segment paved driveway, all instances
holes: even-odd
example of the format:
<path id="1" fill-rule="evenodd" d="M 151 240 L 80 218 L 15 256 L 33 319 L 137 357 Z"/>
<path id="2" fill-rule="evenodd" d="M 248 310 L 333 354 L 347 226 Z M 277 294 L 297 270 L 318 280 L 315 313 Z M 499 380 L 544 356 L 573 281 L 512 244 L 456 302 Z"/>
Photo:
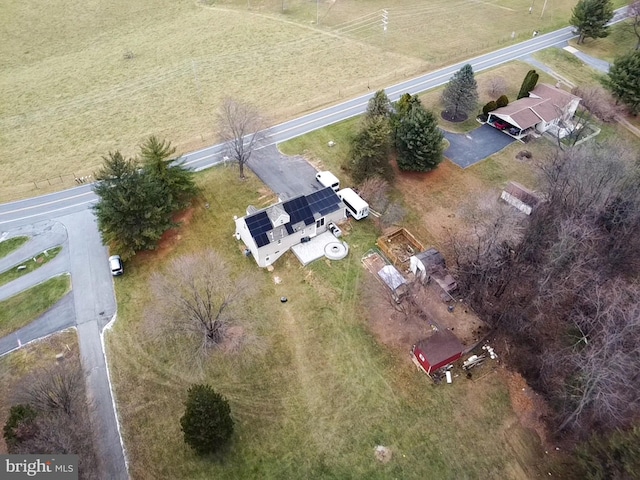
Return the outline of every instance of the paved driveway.
<path id="1" fill-rule="evenodd" d="M 320 189 L 321 185 L 315 180 L 316 169 L 303 158 L 299 156 L 287 156 L 282 154 L 274 144 L 255 150 L 252 154 L 247 166 L 274 192 L 283 200 L 303 194 L 308 194 Z"/>
<path id="2" fill-rule="evenodd" d="M 450 142 L 450 146 L 444 153 L 445 156 L 460 167 L 466 168 L 479 162 L 498 152 L 515 141 L 513 138 L 486 124 L 466 134 L 460 134 L 443 131 L 445 138 Z"/>

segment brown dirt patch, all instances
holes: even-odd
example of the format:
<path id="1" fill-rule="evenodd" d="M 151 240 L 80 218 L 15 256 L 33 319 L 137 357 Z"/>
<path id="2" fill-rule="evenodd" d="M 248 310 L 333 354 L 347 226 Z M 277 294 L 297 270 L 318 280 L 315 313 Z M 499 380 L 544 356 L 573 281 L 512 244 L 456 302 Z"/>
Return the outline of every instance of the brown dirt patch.
<path id="1" fill-rule="evenodd" d="M 430 243 L 438 248 L 447 256 L 446 245 L 450 234 L 456 232 L 464 226 L 458 214 L 459 207 L 471 198 L 486 195 L 487 189 L 480 179 L 467 173 L 452 162 L 445 160 L 434 171 L 425 173 L 403 172 L 397 171 L 396 182 L 396 188 L 403 193 L 406 204 L 413 207 L 420 217 L 417 227 L 412 233 L 428 248 Z"/>
<path id="2" fill-rule="evenodd" d="M 527 382 L 519 373 L 511 371 L 505 368 L 501 368 L 500 372 L 509 391 L 512 407 L 517 416 L 520 423 L 523 427 L 533 429 L 541 440 L 543 445 L 548 449 L 550 437 L 544 421 L 545 416 L 549 413 L 548 407 L 541 396 L 528 386 Z"/>
<path id="3" fill-rule="evenodd" d="M 469 309 L 461 302 L 456 303 L 453 312 L 449 312 L 448 307 L 450 303 L 443 301 L 441 289 L 436 285 L 431 283 L 423 288 L 417 295 L 417 301 L 425 315 L 416 314 L 408 316 L 394 308 L 388 288 L 375 278 L 373 274 L 368 274 L 366 278 L 368 295 L 366 300 L 369 312 L 369 326 L 379 342 L 399 352 L 408 352 L 416 342 L 431 335 L 435 329 L 447 329 L 453 332 L 467 348 L 473 347 L 484 335 L 486 328 L 485 324 Z M 406 355 L 407 363 L 411 359 Z"/>

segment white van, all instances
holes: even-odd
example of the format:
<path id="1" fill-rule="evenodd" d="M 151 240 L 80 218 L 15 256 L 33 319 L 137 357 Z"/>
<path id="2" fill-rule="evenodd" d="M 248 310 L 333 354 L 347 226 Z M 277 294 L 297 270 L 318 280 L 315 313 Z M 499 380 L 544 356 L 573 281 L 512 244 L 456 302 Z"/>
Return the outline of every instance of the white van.
<path id="1" fill-rule="evenodd" d="M 340 188 L 340 183 L 338 178 L 329 171 L 321 171 L 316 174 L 316 180 L 325 187 L 331 187 L 336 193 Z"/>
<path id="2" fill-rule="evenodd" d="M 357 193 L 350 188 L 345 188 L 337 192 L 338 197 L 340 198 L 345 205 L 348 214 L 355 218 L 357 220 L 367 217 L 369 213 L 369 204 L 361 198 Z"/>

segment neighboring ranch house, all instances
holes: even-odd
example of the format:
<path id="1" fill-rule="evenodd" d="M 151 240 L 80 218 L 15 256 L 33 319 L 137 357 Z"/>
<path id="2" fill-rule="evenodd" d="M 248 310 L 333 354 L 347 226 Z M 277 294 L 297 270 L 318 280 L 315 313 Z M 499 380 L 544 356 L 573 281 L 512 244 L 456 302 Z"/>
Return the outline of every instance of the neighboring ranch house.
<path id="1" fill-rule="evenodd" d="M 430 375 L 439 369 L 454 362 L 460 358 L 464 350 L 463 346 L 456 336 L 448 330 L 437 331 L 429 337 L 420 341 L 414 345 L 411 351 L 414 364 L 421 370 Z"/>
<path id="2" fill-rule="evenodd" d="M 487 122 L 518 140 L 534 133 L 542 134 L 548 131 L 563 138 L 571 131 L 566 128 L 570 123 L 580 102 L 581 98 L 554 86 L 542 83 L 538 85 L 529 93 L 529 97 L 522 98 L 489 113 Z"/>
<path id="3" fill-rule="evenodd" d="M 235 219 L 236 227 L 235 235 L 237 239 L 242 240 L 260 267 L 266 267 L 272 264 L 292 247 L 328 230 L 330 224 L 336 224 L 346 219 L 346 209 L 336 192 L 329 187 L 308 195 L 304 195 L 273 205 L 261 210 L 251 212 L 249 207 L 247 216 Z"/>

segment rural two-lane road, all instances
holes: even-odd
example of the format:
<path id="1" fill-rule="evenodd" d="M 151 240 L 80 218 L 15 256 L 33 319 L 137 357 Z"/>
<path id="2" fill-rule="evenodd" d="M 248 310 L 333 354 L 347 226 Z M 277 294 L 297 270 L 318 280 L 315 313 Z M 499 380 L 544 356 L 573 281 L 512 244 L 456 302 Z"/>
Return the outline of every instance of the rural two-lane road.
<path id="1" fill-rule="evenodd" d="M 573 27 L 567 27 L 490 53 L 482 55 L 389 87 L 385 90 L 391 101 L 396 101 L 404 93 L 416 94 L 445 84 L 455 72 L 468 62 L 478 72 L 524 57 L 552 46 L 561 45 L 576 36 L 573 32 Z M 0 230 L 35 222 L 41 220 L 77 212 L 86 209 L 97 200 L 91 185 L 87 184 L 64 191 L 15 202 L 0 205 Z M 276 144 L 361 114 L 366 110 L 367 103 L 373 92 L 348 101 L 298 118 L 267 129 L 263 147 Z M 219 144 L 182 156 L 183 164 L 196 171 L 206 169 L 223 161 L 224 145 Z M 626 7 L 617 10 L 614 18 L 611 23 L 617 23 L 626 17 Z"/>

